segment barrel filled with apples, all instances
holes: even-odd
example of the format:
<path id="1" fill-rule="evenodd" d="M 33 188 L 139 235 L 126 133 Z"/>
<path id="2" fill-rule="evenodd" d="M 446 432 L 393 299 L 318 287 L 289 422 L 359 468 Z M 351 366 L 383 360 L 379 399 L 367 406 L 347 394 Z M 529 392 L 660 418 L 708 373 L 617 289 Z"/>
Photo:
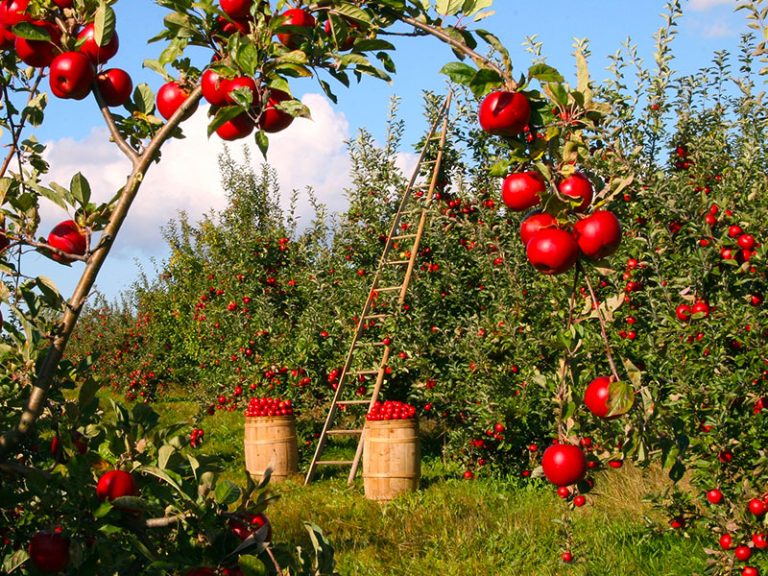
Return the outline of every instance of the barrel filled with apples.
<path id="1" fill-rule="evenodd" d="M 384 502 L 389 501 L 403 494 L 417 490 L 420 478 L 420 447 L 418 431 L 418 424 L 414 407 L 400 402 L 376 402 L 367 415 L 363 449 L 363 467 L 364 489 L 366 498 Z"/>
<path id="2" fill-rule="evenodd" d="M 271 469 L 271 482 L 281 482 L 298 472 L 298 450 L 295 419 L 290 401 L 270 398 L 252 398 L 245 412 L 244 451 L 246 468 L 256 481 L 261 481 L 267 468 Z"/>

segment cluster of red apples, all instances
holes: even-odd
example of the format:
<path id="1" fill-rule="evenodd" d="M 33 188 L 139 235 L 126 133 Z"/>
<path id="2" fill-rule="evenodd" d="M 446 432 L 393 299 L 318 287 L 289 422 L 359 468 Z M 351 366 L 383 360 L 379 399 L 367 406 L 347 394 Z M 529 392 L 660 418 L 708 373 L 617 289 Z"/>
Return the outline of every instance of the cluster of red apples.
<path id="1" fill-rule="evenodd" d="M 262 397 L 264 398 L 251 398 L 245 412 L 245 417 L 264 417 L 293 416 L 293 408 L 290 400 L 282 400 L 278 398 Z"/>
<path id="2" fill-rule="evenodd" d="M 397 401 L 388 401 L 383 402 L 377 401 L 369 411 L 366 417 L 367 421 L 398 420 L 407 420 L 416 418 L 416 408 L 409 404 Z"/>
<path id="3" fill-rule="evenodd" d="M 545 274 L 560 274 L 570 269 L 581 256 L 595 261 L 615 253 L 621 241 L 621 226 L 617 217 L 609 210 L 597 210 L 586 215 L 592 203 L 594 191 L 591 181 L 581 172 L 575 172 L 560 179 L 556 186 L 556 193 L 549 191 L 545 178 L 538 171 L 530 170 L 509 174 L 502 184 L 502 199 L 509 210 L 516 212 L 535 210 L 524 218 L 520 231 L 521 238 L 525 246 L 528 260 L 536 269 Z M 513 137 L 530 130 L 531 106 L 523 93 L 500 90 L 492 92 L 485 97 L 479 108 L 479 122 L 485 132 L 495 135 Z M 566 202 L 570 209 L 566 211 L 580 218 L 572 224 L 557 216 L 564 216 L 562 208 L 553 213 L 546 208 Z M 560 198 L 559 203 L 550 201 L 555 198 Z M 542 204 L 544 209 L 534 209 Z"/>
<path id="4" fill-rule="evenodd" d="M 97 41 L 94 23 L 76 23 L 73 0 L 53 0 L 53 8 L 42 12 L 30 12 L 30 0 L 3 0 L 0 4 L 0 49 L 7 51 L 12 50 L 21 61 L 34 68 L 47 68 L 50 87 L 53 94 L 59 98 L 81 100 L 88 96 L 95 85 L 107 106 L 121 106 L 128 100 L 133 90 L 132 79 L 127 72 L 119 68 L 103 69 L 103 65 L 117 53 L 120 43 L 116 32 Z M 30 33 L 30 27 L 34 27 L 34 32 Z M 37 39 L 28 39 L 32 35 Z"/>

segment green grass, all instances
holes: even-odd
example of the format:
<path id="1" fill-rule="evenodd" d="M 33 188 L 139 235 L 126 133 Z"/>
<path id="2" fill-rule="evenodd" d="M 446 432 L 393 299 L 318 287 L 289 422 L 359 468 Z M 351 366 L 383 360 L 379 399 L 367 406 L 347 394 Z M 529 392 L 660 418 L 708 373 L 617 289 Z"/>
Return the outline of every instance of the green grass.
<path id="1" fill-rule="evenodd" d="M 423 462 L 422 490 L 383 505 L 364 498 L 361 479 L 353 488 L 346 487 L 346 474 L 328 475 L 305 488 L 301 477 L 271 487 L 281 498 L 266 511 L 273 524 L 276 542 L 310 546 L 303 524 L 306 520 L 320 526 L 336 550 L 337 568 L 342 575 L 359 576 L 466 576 L 477 575 L 662 576 L 703 574 L 706 560 L 703 543 L 677 532 L 648 530 L 644 518 L 655 513 L 641 500 L 646 493 L 659 488 L 663 476 L 644 473 L 630 467 L 598 475 L 587 507 L 570 512 L 550 487 L 540 483 L 482 479 L 470 481 L 456 479 L 458 472 L 434 457 Z M 206 440 L 202 452 L 222 456 L 227 468 L 224 477 L 241 480 L 243 419 L 240 413 L 221 412 L 205 420 Z M 195 411 L 194 403 L 177 399 L 157 407 L 165 423 L 191 418 Z M 565 564 L 559 559 L 565 544 L 564 518 L 571 518 L 573 563 Z"/>

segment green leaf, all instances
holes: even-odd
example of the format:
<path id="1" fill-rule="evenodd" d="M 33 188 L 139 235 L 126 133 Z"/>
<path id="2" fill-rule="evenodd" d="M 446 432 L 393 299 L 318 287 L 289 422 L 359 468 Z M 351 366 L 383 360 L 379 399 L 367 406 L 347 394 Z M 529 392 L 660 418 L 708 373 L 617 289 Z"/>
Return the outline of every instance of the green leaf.
<path id="1" fill-rule="evenodd" d="M 257 556 L 249 555 L 241 555 L 238 559 L 238 565 L 246 576 L 263 576 L 267 574 L 266 566 L 264 564 Z"/>
<path id="2" fill-rule="evenodd" d="M 98 391 L 101 387 L 100 381 L 94 378 L 89 378 L 80 388 L 78 398 L 78 402 L 81 407 L 88 406 L 94 399 Z"/>
<path id="3" fill-rule="evenodd" d="M 608 417 L 617 417 L 626 414 L 633 407 L 635 394 L 633 387 L 628 383 L 624 381 L 611 382 L 609 386 L 608 403 L 609 410 Z"/>
<path id="4" fill-rule="evenodd" d="M 560 83 L 565 80 L 558 70 L 553 67 L 542 63 L 535 64 L 528 69 L 528 77 L 538 80 L 543 83 L 553 82 Z"/>
<path id="5" fill-rule="evenodd" d="M 100 46 L 104 46 L 111 40 L 115 30 L 115 14 L 112 8 L 102 1 L 99 5 L 94 16 L 94 41 Z"/>
<path id="6" fill-rule="evenodd" d="M 237 501 L 241 495 L 241 491 L 239 487 L 231 481 L 224 480 L 217 483 L 214 493 L 215 498 L 217 503 L 224 506 L 227 506 Z"/>
<path id="7" fill-rule="evenodd" d="M 132 101 L 133 108 L 143 114 L 150 114 L 154 110 L 155 104 L 155 97 L 149 85 L 145 83 L 140 83 L 134 90 Z"/>
<path id="8" fill-rule="evenodd" d="M 477 73 L 477 70 L 473 67 L 465 63 L 459 62 L 450 62 L 452 63 L 445 64 L 439 72 L 446 75 L 454 82 L 461 85 L 469 86 L 472 80 Z"/>
<path id="9" fill-rule="evenodd" d="M 263 130 L 259 130 L 255 135 L 255 139 L 256 143 L 264 158 L 266 159 L 267 153 L 269 146 L 269 142 L 268 137 Z"/>
<path id="10" fill-rule="evenodd" d="M 346 18 L 360 23 L 367 24 L 371 24 L 371 19 L 368 13 L 361 9 L 351 4 L 339 4 L 329 11 L 331 14 L 337 14 Z"/>
<path id="11" fill-rule="evenodd" d="M 239 47 L 235 55 L 234 59 L 243 74 L 250 76 L 254 75 L 260 63 L 259 52 L 255 45 L 251 43 L 242 43 Z"/>
<path id="12" fill-rule="evenodd" d="M 47 29 L 33 24 L 29 22 L 24 21 L 12 27 L 13 34 L 18 37 L 28 40 L 36 41 L 49 42 L 51 41 L 51 37 Z"/>
<path id="13" fill-rule="evenodd" d="M 436 9 L 437 13 L 443 16 L 452 16 L 458 14 L 462 10 L 465 0 L 437 0 L 436 5 Z"/>
<path id="14" fill-rule="evenodd" d="M 389 42 L 378 38 L 376 39 L 361 39 L 356 41 L 354 47 L 357 52 L 375 51 L 388 50 L 392 51 L 395 50 L 395 46 Z"/>
<path id="15" fill-rule="evenodd" d="M 158 464 L 159 468 L 164 469 L 166 468 L 169 460 L 176 450 L 173 446 L 166 444 L 160 447 L 158 451 Z"/>
<path id="16" fill-rule="evenodd" d="M 219 108 L 207 128 L 207 133 L 209 137 L 222 125 L 240 115 L 245 113 L 243 109 L 239 106 L 233 105 L 231 106 L 226 106 Z M 241 92 L 240 90 L 235 92 Z"/>
<path id="17" fill-rule="evenodd" d="M 495 71 L 487 69 L 480 69 L 475 75 L 469 86 L 475 96 L 479 98 L 496 88 L 501 84 L 502 80 L 501 76 Z"/>
<path id="18" fill-rule="evenodd" d="M 70 184 L 70 188 L 73 198 L 82 206 L 87 205 L 90 200 L 91 192 L 90 186 L 86 178 L 78 171 L 72 178 Z"/>
<path id="19" fill-rule="evenodd" d="M 477 34 L 486 42 L 493 47 L 496 52 L 502 57 L 503 66 L 505 71 L 511 74 L 513 69 L 512 66 L 511 58 L 508 51 L 501 41 L 493 34 L 485 30 L 477 30 Z"/>

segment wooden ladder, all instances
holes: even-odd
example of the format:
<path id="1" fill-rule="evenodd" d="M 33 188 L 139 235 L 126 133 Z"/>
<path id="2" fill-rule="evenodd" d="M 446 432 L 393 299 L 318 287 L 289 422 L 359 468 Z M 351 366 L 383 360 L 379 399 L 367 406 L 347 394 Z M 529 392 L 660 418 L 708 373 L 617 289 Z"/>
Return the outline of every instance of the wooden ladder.
<path id="1" fill-rule="evenodd" d="M 372 321 L 378 322 L 391 316 L 396 312 L 373 313 L 381 294 L 398 293 L 396 311 L 402 310 L 418 256 L 420 242 L 426 226 L 428 214 L 439 178 L 447 132 L 452 92 L 448 93 L 426 137 L 416 166 L 404 192 L 394 218 L 375 274 L 366 301 L 358 318 L 357 324 L 317 446 L 305 479 L 305 485 L 311 482 L 320 466 L 350 466 L 348 485 L 353 484 L 363 452 L 364 438 L 364 416 L 359 428 L 333 428 L 338 411 L 352 405 L 367 405 L 366 414 L 377 401 L 385 378 L 387 365 L 391 352 L 391 341 L 373 341 L 365 339 L 365 327 Z M 329 438 L 339 436 L 358 436 L 356 453 L 352 460 L 321 460 Z M 349 400 L 343 398 L 344 389 L 361 377 L 375 377 L 373 388 L 368 398 Z M 354 367 L 357 354 L 361 349 L 369 350 L 380 347 L 381 355 L 376 367 L 361 370 Z M 420 194 L 414 193 L 418 177 L 424 171 L 430 174 L 428 189 Z M 402 277 L 395 283 L 383 281 L 392 269 L 403 271 Z M 414 231 L 406 233 L 402 225 L 413 216 L 419 217 Z M 408 257 L 393 257 L 393 251 L 403 248 L 402 243 L 408 244 Z"/>

